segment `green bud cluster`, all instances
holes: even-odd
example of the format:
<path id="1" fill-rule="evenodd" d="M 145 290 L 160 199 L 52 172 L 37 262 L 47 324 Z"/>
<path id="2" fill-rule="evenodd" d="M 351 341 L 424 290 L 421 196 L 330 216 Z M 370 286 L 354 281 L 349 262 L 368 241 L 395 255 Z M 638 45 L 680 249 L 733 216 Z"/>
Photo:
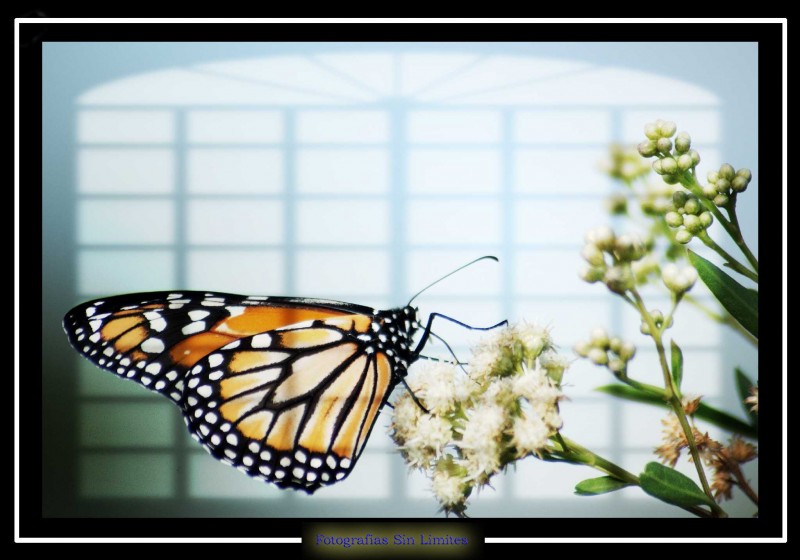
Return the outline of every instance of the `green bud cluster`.
<path id="1" fill-rule="evenodd" d="M 643 157 L 657 157 L 652 166 L 653 170 L 662 177 L 666 184 L 675 184 L 679 182 L 679 174 L 693 169 L 700 163 L 700 154 L 695 150 L 691 149 L 691 139 L 688 133 L 684 132 L 679 133 L 673 140 L 677 128 L 675 122 L 660 120 L 645 125 L 644 131 L 647 138 L 636 147 Z"/>
<path id="2" fill-rule="evenodd" d="M 588 341 L 580 341 L 574 345 L 574 350 L 579 356 L 587 358 L 597 365 L 602 365 L 606 366 L 615 373 L 620 373 L 626 370 L 628 362 L 634 357 L 636 350 L 634 345 L 617 337 L 610 337 L 604 329 L 598 328 L 592 331 Z"/>
<path id="3" fill-rule="evenodd" d="M 703 194 L 709 199 L 713 201 L 716 206 L 721 207 L 727 206 L 733 194 L 744 192 L 752 179 L 752 174 L 750 170 L 746 168 L 742 168 L 737 171 L 731 165 L 726 163 L 721 166 L 718 171 L 710 171 L 707 176 L 708 183 L 703 189 Z"/>
<path id="4" fill-rule="evenodd" d="M 587 263 L 580 273 L 581 278 L 588 283 L 593 283 L 601 281 L 612 291 L 616 293 L 623 293 L 634 287 L 636 283 L 635 278 L 628 264 L 642 259 L 652 248 L 652 240 L 646 240 L 636 235 L 628 234 L 616 235 L 610 227 L 601 227 L 588 231 L 585 238 L 586 243 L 581 252 L 581 256 Z"/>
<path id="5" fill-rule="evenodd" d="M 712 214 L 704 209 L 703 205 L 697 197 L 684 191 L 678 191 L 673 194 L 672 204 L 673 209 L 667 212 L 664 217 L 667 224 L 672 228 L 678 229 L 675 236 L 677 241 L 682 244 L 686 244 L 695 236 L 699 235 L 712 225 L 714 219 Z"/>

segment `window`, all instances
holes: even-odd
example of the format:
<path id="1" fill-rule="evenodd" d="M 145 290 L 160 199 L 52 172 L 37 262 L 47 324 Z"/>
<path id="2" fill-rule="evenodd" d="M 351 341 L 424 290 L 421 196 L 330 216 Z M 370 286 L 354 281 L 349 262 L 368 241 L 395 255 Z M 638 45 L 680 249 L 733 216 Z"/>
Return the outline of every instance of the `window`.
<path id="1" fill-rule="evenodd" d="M 601 204 L 611 185 L 596 167 L 611 141 L 637 141 L 643 123 L 664 115 L 692 132 L 709 168 L 717 164 L 722 131 L 717 97 L 699 87 L 662 76 L 577 62 L 518 56 L 395 52 L 284 55 L 213 63 L 130 76 L 87 90 L 77 101 L 76 185 L 77 301 L 110 293 L 185 288 L 241 293 L 327 297 L 379 307 L 399 306 L 425 284 L 479 255 L 494 254 L 502 258 L 500 266 L 479 265 L 428 291 L 418 302 L 423 313 L 436 310 L 477 326 L 522 318 L 550 325 L 564 353 L 597 322 L 638 341 L 638 324 L 601 289 L 581 283 L 576 276 L 584 230 L 608 221 Z M 387 413 L 383 413 L 355 472 L 344 482 L 319 491 L 312 500 L 250 479 L 212 459 L 190 439 L 174 405 L 80 361 L 79 418 L 79 498 L 226 499 L 241 511 L 277 516 L 320 515 L 320 503 L 332 498 L 352 509 L 331 511 L 331 515 L 429 515 L 436 510 L 422 477 L 408 474 L 385 433 Z M 657 412 L 611 401 L 591 391 L 608 379 L 581 361 L 570 369 L 563 414 L 571 436 L 633 469 L 640 465 L 660 430 Z M 585 503 L 568 499 L 570 486 L 587 475 L 528 460 L 520 469 L 474 501 L 474 515 L 537 515 L 539 501 L 550 500 L 547 515 L 591 514 Z M 694 327 L 690 309 L 683 309 L 687 362 L 705 373 L 695 390 L 713 403 L 731 397 L 721 393 L 720 333 Z M 462 354 L 475 334 L 444 324 L 440 333 Z M 642 511 L 635 496 L 607 495 L 619 516 Z M 652 426 L 644 438 L 635 427 L 646 422 Z"/>

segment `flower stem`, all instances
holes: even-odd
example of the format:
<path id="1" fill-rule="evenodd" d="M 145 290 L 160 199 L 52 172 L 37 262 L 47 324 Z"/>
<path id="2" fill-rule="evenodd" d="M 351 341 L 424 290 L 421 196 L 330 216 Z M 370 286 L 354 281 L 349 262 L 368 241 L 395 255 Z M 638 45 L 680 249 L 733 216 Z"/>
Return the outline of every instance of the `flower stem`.
<path id="1" fill-rule="evenodd" d="M 665 397 L 679 421 L 688 443 L 693 462 L 696 468 L 703 491 L 710 499 L 713 504 L 712 509 L 716 516 L 720 517 L 727 515 L 715 502 L 704 470 L 692 429 L 687 419 L 683 405 L 673 382 L 668 363 L 661 335 L 662 331 L 657 326 L 646 309 L 643 301 L 637 290 L 633 287 L 630 291 L 643 319 L 647 324 L 656 347 L 664 379 Z M 665 329 L 667 323 L 663 323 Z"/>
<path id="2" fill-rule="evenodd" d="M 605 473 L 621 481 L 637 486 L 641 486 L 639 478 L 623 468 L 558 433 L 556 440 L 561 447 L 559 454 L 569 461 L 579 463 L 588 466 Z M 700 507 L 694 506 L 685 507 L 679 506 L 683 509 L 700 517 L 711 517 L 710 513 Z"/>
<path id="3" fill-rule="evenodd" d="M 736 479 L 736 483 L 752 502 L 758 507 L 759 502 L 759 498 L 758 496 L 749 484 L 737 462 L 732 460 L 727 462 L 728 467 Z"/>
<path id="4" fill-rule="evenodd" d="M 736 271 L 757 283 L 760 280 L 758 274 L 750 270 L 723 249 L 708 236 L 707 232 L 703 231 L 697 237 L 707 246 L 713 250 L 722 257 L 731 268 Z"/>
<path id="5" fill-rule="evenodd" d="M 747 245 L 743 237 L 736 212 L 736 201 L 737 193 L 734 193 L 731 198 L 727 209 L 730 219 L 730 221 L 735 233 L 732 237 L 755 271 L 758 272 L 759 268 L 759 264 L 757 259 Z"/>

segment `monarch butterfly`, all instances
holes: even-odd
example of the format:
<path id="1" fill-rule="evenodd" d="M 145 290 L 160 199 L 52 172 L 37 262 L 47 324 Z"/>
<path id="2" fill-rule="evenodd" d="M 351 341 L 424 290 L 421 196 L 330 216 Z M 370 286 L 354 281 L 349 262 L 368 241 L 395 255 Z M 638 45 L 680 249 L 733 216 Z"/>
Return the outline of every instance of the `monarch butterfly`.
<path id="1" fill-rule="evenodd" d="M 409 365 L 418 359 L 430 335 L 435 316 L 468 326 L 438 313 L 431 314 L 416 346 L 412 337 L 422 326 L 411 302 L 424 290 L 470 264 L 489 257 L 482 257 L 444 276 L 417 293 L 405 307 L 386 310 L 331 300 L 284 297 L 249 296 L 193 291 L 158 292 L 126 294 L 83 303 L 67 313 L 62 324 L 72 346 L 96 365 L 168 397 L 180 407 L 191 435 L 219 460 L 261 480 L 310 493 L 348 477 L 363 450 L 377 416 L 395 386 L 405 378 Z"/>

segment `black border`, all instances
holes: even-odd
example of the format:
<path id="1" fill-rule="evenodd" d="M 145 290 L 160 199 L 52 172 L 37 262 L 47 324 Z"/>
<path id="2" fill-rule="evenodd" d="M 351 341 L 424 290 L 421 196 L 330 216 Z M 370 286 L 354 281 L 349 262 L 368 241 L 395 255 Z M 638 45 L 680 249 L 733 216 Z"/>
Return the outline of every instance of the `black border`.
<path id="1" fill-rule="evenodd" d="M 776 202 L 784 179 L 781 166 L 782 84 L 782 24 L 473 24 L 223 24 L 139 24 L 27 23 L 21 25 L 20 72 L 20 254 L 25 264 L 20 266 L 21 340 L 20 356 L 23 364 L 20 391 L 20 537 L 275 537 L 300 536 L 303 525 L 315 521 L 308 519 L 91 519 L 42 519 L 41 376 L 31 364 L 41 363 L 42 343 L 35 333 L 41 332 L 42 302 L 42 263 L 35 249 L 42 247 L 41 41 L 130 41 L 209 42 L 246 41 L 381 42 L 578 41 L 630 42 L 654 39 L 705 42 L 757 42 L 759 46 L 759 163 L 760 175 L 759 205 L 767 218 L 759 221 L 760 253 L 762 257 L 761 329 L 767 331 L 758 357 L 764 403 L 760 408 L 761 426 L 781 426 L 781 364 L 780 311 L 785 308 L 781 290 L 782 222 Z M 781 429 L 772 429 L 762 434 L 760 465 L 760 518 L 717 521 L 689 519 L 627 519 L 622 522 L 609 519 L 473 519 L 487 537 L 610 537 L 713 538 L 780 537 L 782 524 L 781 497 L 783 493 L 781 470 Z M 432 527 L 446 519 L 425 519 Z M 372 520 L 401 524 L 405 520 Z M 316 520 L 325 524 L 332 519 Z"/>

